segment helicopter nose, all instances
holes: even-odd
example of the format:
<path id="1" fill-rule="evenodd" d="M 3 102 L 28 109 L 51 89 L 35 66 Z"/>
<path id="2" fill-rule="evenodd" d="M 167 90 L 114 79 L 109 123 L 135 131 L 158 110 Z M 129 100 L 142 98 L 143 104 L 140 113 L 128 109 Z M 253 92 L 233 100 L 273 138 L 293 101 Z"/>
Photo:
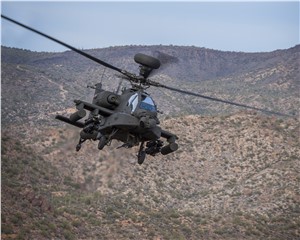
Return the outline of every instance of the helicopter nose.
<path id="1" fill-rule="evenodd" d="M 147 115 L 146 117 L 142 117 L 140 120 L 140 125 L 142 128 L 146 128 L 147 129 L 152 128 L 156 126 L 156 121 L 154 119 L 150 118 Z"/>

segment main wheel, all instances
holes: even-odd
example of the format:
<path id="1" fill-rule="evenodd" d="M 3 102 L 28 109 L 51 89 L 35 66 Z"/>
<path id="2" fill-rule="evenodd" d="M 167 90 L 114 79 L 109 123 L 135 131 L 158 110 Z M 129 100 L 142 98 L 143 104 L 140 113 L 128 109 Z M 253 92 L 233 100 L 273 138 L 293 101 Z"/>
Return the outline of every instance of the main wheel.
<path id="1" fill-rule="evenodd" d="M 76 147 L 76 148 L 77 153 L 81 148 L 81 144 L 77 144 Z"/>
<path id="2" fill-rule="evenodd" d="M 99 138 L 98 149 L 101 150 L 105 147 L 106 143 L 106 137 L 105 136 L 101 136 L 100 140 Z"/>
<path id="3" fill-rule="evenodd" d="M 138 164 L 140 164 L 141 165 L 144 161 L 146 156 L 146 152 L 144 151 L 140 151 L 138 154 Z"/>

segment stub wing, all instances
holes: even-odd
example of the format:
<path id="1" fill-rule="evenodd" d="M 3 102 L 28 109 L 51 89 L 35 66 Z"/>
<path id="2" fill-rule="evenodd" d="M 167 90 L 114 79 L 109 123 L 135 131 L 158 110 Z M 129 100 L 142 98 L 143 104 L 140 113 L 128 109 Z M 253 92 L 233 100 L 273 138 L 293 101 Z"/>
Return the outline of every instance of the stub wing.
<path id="1" fill-rule="evenodd" d="M 86 111 L 84 110 L 87 110 L 94 113 L 97 112 L 97 114 L 99 114 L 105 116 L 109 116 L 113 114 L 115 112 L 114 111 L 98 106 L 94 104 L 79 100 L 74 100 L 76 107 L 78 111 L 77 111 L 69 116 L 71 117 L 66 117 L 61 115 L 57 115 L 55 118 L 59 120 L 69 124 L 77 127 L 82 128 L 84 127 L 84 123 L 78 121 L 86 116 Z"/>

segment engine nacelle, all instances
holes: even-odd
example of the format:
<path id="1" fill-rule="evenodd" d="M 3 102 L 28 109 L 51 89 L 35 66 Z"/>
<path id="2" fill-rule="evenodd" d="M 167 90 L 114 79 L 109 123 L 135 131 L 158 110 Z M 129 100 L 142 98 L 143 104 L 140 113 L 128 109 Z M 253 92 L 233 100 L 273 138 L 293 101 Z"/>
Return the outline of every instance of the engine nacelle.
<path id="1" fill-rule="evenodd" d="M 107 91 L 103 91 L 96 94 L 95 95 L 93 100 L 93 104 L 95 104 L 99 106 L 113 110 L 114 109 L 120 104 L 120 99 L 119 95 L 116 94 L 112 92 Z"/>

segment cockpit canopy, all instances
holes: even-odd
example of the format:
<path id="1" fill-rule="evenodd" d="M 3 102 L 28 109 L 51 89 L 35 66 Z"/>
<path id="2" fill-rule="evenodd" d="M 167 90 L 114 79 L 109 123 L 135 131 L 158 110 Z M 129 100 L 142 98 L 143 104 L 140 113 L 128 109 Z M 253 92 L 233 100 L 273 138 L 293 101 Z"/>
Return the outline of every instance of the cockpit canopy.
<path id="1" fill-rule="evenodd" d="M 142 93 L 141 98 L 140 108 L 148 111 L 154 112 L 158 111 L 156 109 L 156 106 L 154 102 L 151 97 L 145 94 L 143 94 Z"/>
<path id="2" fill-rule="evenodd" d="M 138 94 L 139 93 L 134 93 L 129 99 L 127 105 L 130 106 L 131 110 L 131 113 L 135 112 L 138 109 L 136 108 L 141 109 L 152 112 L 156 112 L 157 111 L 156 106 L 152 98 L 148 95 L 144 93 Z"/>

